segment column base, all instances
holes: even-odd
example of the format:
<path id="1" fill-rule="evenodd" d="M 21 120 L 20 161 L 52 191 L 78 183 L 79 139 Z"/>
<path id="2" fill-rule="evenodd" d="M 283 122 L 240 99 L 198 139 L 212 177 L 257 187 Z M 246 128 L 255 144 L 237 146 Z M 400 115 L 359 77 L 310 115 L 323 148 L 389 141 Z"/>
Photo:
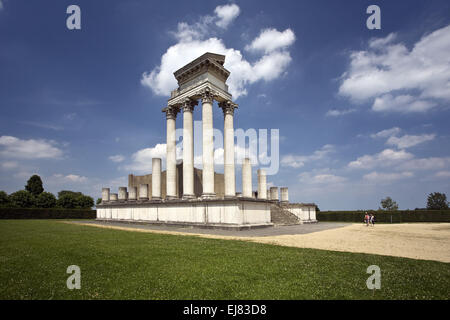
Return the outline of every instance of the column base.
<path id="1" fill-rule="evenodd" d="M 140 196 L 139 201 L 147 201 L 150 199 L 147 197 L 141 197 Z"/>
<path id="2" fill-rule="evenodd" d="M 201 197 L 203 199 L 215 199 L 217 197 L 215 193 L 203 193 Z"/>
<path id="3" fill-rule="evenodd" d="M 165 199 L 168 200 L 176 200 L 179 198 L 176 196 L 169 196 L 167 194 Z"/>
<path id="4" fill-rule="evenodd" d="M 238 197 L 234 195 L 235 196 L 231 195 L 225 195 L 224 198 L 227 199 L 235 199 Z"/>
<path id="5" fill-rule="evenodd" d="M 160 197 L 154 197 L 152 196 L 151 200 L 154 201 L 160 201 L 163 199 Z"/>
<path id="6" fill-rule="evenodd" d="M 182 198 L 183 200 L 187 200 L 196 199 L 196 196 L 193 194 L 183 194 Z"/>

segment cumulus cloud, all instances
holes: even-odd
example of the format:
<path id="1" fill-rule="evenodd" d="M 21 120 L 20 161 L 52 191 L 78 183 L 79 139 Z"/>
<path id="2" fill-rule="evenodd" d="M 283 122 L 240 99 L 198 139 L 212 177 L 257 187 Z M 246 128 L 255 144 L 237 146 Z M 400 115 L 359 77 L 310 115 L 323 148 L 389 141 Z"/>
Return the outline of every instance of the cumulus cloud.
<path id="1" fill-rule="evenodd" d="M 389 183 L 398 180 L 412 177 L 415 175 L 411 172 L 391 173 L 382 173 L 375 171 L 370 173 L 363 176 L 363 179 L 369 181 L 379 183 Z"/>
<path id="2" fill-rule="evenodd" d="M 109 157 L 109 161 L 110 160 L 117 163 L 123 162 L 125 159 L 126 158 L 122 155 L 118 154 L 119 155 L 114 155 Z"/>
<path id="3" fill-rule="evenodd" d="M 88 180 L 88 178 L 87 177 L 74 174 L 62 175 L 64 174 L 54 174 L 54 175 L 50 177 L 50 183 L 72 182 L 75 183 L 87 182 Z"/>
<path id="4" fill-rule="evenodd" d="M 350 67 L 342 76 L 342 80 L 339 90 L 340 94 L 358 102 L 375 99 L 372 107 L 373 111 L 418 112 L 424 112 L 434 107 L 437 101 L 450 101 L 450 46 L 450 25 L 423 36 L 410 50 L 403 43 L 395 43 L 395 34 L 391 34 L 384 38 L 370 40 L 368 49 L 350 53 Z M 417 95 L 404 94 L 408 91 L 413 91 Z"/>
<path id="5" fill-rule="evenodd" d="M 448 178 L 446 179 L 450 178 L 450 171 L 440 171 L 436 173 L 435 172 L 435 177 L 438 178 Z"/>
<path id="6" fill-rule="evenodd" d="M 309 172 L 304 172 L 306 173 L 301 173 L 299 176 L 301 182 L 311 184 L 338 184 L 347 181 L 347 178 L 328 173 L 325 173 L 313 174 Z"/>
<path id="7" fill-rule="evenodd" d="M 446 168 L 450 167 L 450 157 L 430 157 L 428 158 L 423 158 L 413 159 L 400 163 L 397 167 L 398 169 L 403 170 L 415 171 L 418 170 L 437 170 Z"/>
<path id="8" fill-rule="evenodd" d="M 390 129 L 386 129 L 370 135 L 371 138 L 386 138 L 399 134 L 401 131 L 401 129 L 397 127 L 394 127 Z"/>
<path id="9" fill-rule="evenodd" d="M 10 136 L 0 136 L 0 155 L 6 157 L 10 158 L 25 159 L 58 159 L 62 157 L 63 151 L 57 147 L 57 143 L 55 141 L 42 139 L 32 139 L 26 140 L 20 139 L 16 137 Z"/>
<path id="10" fill-rule="evenodd" d="M 295 34 L 291 29 L 287 29 L 281 32 L 272 28 L 262 30 L 259 36 L 253 40 L 250 44 L 245 47 L 246 50 L 251 51 L 269 53 L 279 49 L 286 48 L 293 44 L 295 41 Z"/>
<path id="11" fill-rule="evenodd" d="M 320 149 L 315 151 L 313 154 L 304 156 L 305 155 L 300 155 L 288 154 L 282 157 L 281 164 L 288 167 L 297 168 L 303 167 L 306 163 L 311 161 L 323 159 L 324 158 L 331 153 L 335 152 L 335 148 L 333 145 L 327 144 Z"/>
<path id="12" fill-rule="evenodd" d="M 229 24 L 235 19 L 236 19 L 240 12 L 240 7 L 235 4 L 228 4 L 221 6 L 217 6 L 214 11 L 218 19 L 216 21 L 216 25 L 219 27 L 224 29 L 228 27 Z"/>
<path id="13" fill-rule="evenodd" d="M 392 136 L 387 140 L 386 144 L 391 145 L 397 146 L 397 148 L 402 149 L 408 148 L 422 143 L 425 142 L 433 140 L 435 138 L 435 134 L 425 134 L 421 135 L 405 135 L 401 137 Z"/>
<path id="14" fill-rule="evenodd" d="M 229 70 L 231 74 L 227 82 L 231 94 L 233 95 L 234 99 L 247 94 L 247 86 L 258 81 L 270 81 L 276 79 L 286 72 L 287 67 L 292 59 L 286 45 L 282 48 L 278 46 L 278 50 L 273 49 L 268 53 L 263 55 L 253 62 L 247 61 L 239 50 L 232 48 L 227 48 L 222 39 L 215 37 L 206 38 L 211 32 L 210 24 L 212 20 L 206 16 L 199 18 L 200 21 L 193 25 L 182 23 L 178 24 L 178 30 L 174 33 L 178 41 L 177 43 L 168 48 L 166 52 L 162 55 L 160 65 L 156 67 L 150 72 L 144 72 L 141 79 L 141 84 L 149 88 L 157 95 L 164 96 L 168 96 L 173 89 L 177 88 L 177 82 L 172 73 L 196 58 L 207 52 L 212 52 L 224 55 L 226 56 L 224 67 Z"/>
<path id="15" fill-rule="evenodd" d="M 372 106 L 372 110 L 376 111 L 391 112 L 408 113 L 417 112 L 415 113 L 425 112 L 436 106 L 436 103 L 414 97 L 410 95 L 404 95 L 392 96 L 391 94 L 387 94 L 376 98 Z"/>
<path id="16" fill-rule="evenodd" d="M 18 167 L 20 165 L 17 162 L 13 161 L 3 161 L 5 162 L 1 162 L 0 166 L 4 169 L 13 169 Z"/>
<path id="17" fill-rule="evenodd" d="M 385 167 L 390 166 L 394 164 L 398 164 L 399 162 L 411 159 L 415 156 L 414 155 L 403 150 L 398 151 L 391 149 L 386 149 L 381 152 L 374 155 L 366 155 L 359 157 L 355 161 L 351 161 L 348 165 L 349 168 L 362 169 L 370 169 L 376 167 Z"/>
<path id="18" fill-rule="evenodd" d="M 337 117 L 352 113 L 356 111 L 356 109 L 352 108 L 348 108 L 350 109 L 341 109 L 343 110 L 334 109 L 328 110 L 325 116 L 330 117 Z"/>

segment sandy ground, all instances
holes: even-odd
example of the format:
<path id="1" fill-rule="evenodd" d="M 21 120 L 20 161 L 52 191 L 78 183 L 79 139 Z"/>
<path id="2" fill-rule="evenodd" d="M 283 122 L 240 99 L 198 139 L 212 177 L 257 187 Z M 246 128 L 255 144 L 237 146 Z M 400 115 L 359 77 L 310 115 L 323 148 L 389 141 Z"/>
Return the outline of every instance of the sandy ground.
<path id="1" fill-rule="evenodd" d="M 159 230 L 139 229 L 128 226 L 112 226 L 88 223 L 77 223 L 89 226 L 143 232 L 197 236 L 208 238 L 241 240 L 294 247 L 322 249 L 327 250 L 376 254 L 426 260 L 432 260 L 450 263 L 450 223 L 379 224 L 374 227 L 367 227 L 362 224 L 350 224 L 344 227 L 304 234 L 296 234 L 254 237 L 227 236 L 214 234 L 201 234 Z"/>

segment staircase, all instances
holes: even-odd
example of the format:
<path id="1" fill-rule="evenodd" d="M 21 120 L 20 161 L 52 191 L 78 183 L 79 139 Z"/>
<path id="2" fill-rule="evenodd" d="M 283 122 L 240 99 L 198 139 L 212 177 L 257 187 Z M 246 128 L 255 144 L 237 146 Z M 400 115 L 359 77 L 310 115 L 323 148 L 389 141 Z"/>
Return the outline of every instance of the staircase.
<path id="1" fill-rule="evenodd" d="M 275 203 L 271 205 L 271 222 L 275 225 L 291 225 L 302 224 L 302 223 L 298 217 L 282 207 L 279 203 Z"/>

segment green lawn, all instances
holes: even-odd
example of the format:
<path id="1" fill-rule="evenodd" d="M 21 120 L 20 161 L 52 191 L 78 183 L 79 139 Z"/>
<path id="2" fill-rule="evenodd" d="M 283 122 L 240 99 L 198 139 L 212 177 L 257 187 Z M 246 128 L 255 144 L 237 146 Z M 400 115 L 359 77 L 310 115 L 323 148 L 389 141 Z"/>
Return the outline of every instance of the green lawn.
<path id="1" fill-rule="evenodd" d="M 449 299 L 450 283 L 450 265 L 445 263 L 363 254 L 343 253 L 319 250 L 284 247 L 238 241 L 206 239 L 192 236 L 178 236 L 113 230 L 66 224 L 52 220 L 0 220 L 0 299 L 373 299 Z M 380 266 L 382 275 L 381 289 L 374 292 L 366 288 L 367 267 L 374 264 Z M 73 264 L 81 267 L 81 290 L 68 290 L 66 286 L 66 268 Z"/>

